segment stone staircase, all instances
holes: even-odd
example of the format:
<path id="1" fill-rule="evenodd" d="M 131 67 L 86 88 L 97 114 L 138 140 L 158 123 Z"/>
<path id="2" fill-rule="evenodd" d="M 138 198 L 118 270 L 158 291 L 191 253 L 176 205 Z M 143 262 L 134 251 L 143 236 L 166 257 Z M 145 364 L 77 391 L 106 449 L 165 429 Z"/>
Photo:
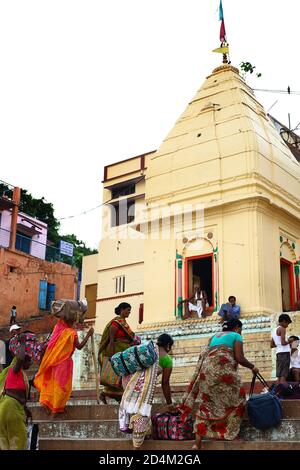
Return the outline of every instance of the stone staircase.
<path id="1" fill-rule="evenodd" d="M 118 426 L 118 405 L 112 403 L 107 405 L 99 405 L 90 397 L 76 396 L 70 401 L 63 416 L 59 415 L 53 419 L 49 418 L 44 411 L 37 403 L 30 403 L 34 421 L 39 425 L 39 450 L 132 450 L 131 436 L 120 432 Z M 203 450 L 300 450 L 300 400 L 283 400 L 283 407 L 284 418 L 280 426 L 266 431 L 259 431 L 252 427 L 246 417 L 243 422 L 238 440 L 230 441 L 203 441 Z M 141 450 L 190 450 L 192 446 L 192 441 L 158 441 L 146 439 Z M 157 413 L 162 407 L 161 390 L 156 394 L 152 412 Z M 181 393 L 175 394 L 175 401 L 179 401 Z"/>

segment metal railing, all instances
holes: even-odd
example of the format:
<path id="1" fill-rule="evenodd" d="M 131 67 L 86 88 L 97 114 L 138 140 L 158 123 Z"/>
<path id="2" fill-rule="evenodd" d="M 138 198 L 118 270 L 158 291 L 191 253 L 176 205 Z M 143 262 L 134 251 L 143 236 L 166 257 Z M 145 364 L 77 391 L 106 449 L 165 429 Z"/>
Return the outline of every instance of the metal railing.
<path id="1" fill-rule="evenodd" d="M 55 247 L 45 244 L 26 236 L 17 233 L 15 248 L 17 250 L 35 257 L 51 262 L 60 262 L 74 266 L 74 257 L 71 257 L 61 254 L 59 249 Z M 0 247 L 7 248 L 9 247 L 11 231 L 0 227 Z"/>
<path id="2" fill-rule="evenodd" d="M 8 199 L 12 200 L 14 188 L 16 188 L 10 184 L 0 180 L 0 197 L 4 197 Z"/>

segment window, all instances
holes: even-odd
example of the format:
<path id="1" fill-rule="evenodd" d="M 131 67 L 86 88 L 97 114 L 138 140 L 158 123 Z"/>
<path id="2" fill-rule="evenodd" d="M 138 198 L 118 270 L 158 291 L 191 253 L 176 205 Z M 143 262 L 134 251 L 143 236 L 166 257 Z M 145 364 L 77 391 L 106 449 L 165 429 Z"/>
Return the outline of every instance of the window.
<path id="1" fill-rule="evenodd" d="M 125 196 L 136 193 L 135 192 L 135 184 L 129 184 L 131 185 L 125 184 L 127 185 L 120 185 L 112 189 L 112 199 L 115 199 L 124 196 Z"/>
<path id="2" fill-rule="evenodd" d="M 114 279 L 115 281 L 115 293 L 117 294 L 126 292 L 125 291 L 125 276 L 118 276 Z"/>
<path id="3" fill-rule="evenodd" d="M 111 226 L 113 227 L 128 224 L 134 221 L 135 217 L 135 200 L 132 199 L 130 200 L 127 199 L 114 204 L 111 204 Z"/>
<path id="4" fill-rule="evenodd" d="M 15 247 L 16 249 L 25 253 L 30 254 L 31 250 L 31 244 L 32 240 L 31 237 L 25 236 L 18 232 L 17 233 Z"/>

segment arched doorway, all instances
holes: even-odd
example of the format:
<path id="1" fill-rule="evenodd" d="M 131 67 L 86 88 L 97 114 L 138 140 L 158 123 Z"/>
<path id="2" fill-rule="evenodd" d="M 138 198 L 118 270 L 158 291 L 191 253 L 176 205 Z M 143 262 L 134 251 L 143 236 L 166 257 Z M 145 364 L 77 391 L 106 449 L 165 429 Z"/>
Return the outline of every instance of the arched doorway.
<path id="1" fill-rule="evenodd" d="M 290 311 L 294 309 L 295 300 L 294 281 L 294 267 L 292 262 L 285 259 L 281 258 L 280 262 L 281 276 L 281 283 L 282 305 L 282 311 L 286 312 Z"/>

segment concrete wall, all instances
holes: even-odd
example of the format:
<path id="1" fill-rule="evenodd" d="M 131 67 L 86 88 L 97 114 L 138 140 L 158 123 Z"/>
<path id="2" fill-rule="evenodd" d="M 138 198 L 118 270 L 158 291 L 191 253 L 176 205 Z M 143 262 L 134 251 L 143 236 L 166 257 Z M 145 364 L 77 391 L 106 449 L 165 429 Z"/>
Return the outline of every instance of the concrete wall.
<path id="1" fill-rule="evenodd" d="M 97 272 L 98 254 L 92 254 L 94 255 L 84 256 L 82 262 L 82 277 L 80 289 L 80 298 L 83 298 L 85 295 L 85 289 L 86 285 L 98 284 L 97 283 Z"/>
<path id="2" fill-rule="evenodd" d="M 96 314 L 97 290 L 98 277 L 97 273 L 98 253 L 93 255 L 83 257 L 82 268 L 82 276 L 80 288 L 80 299 L 86 297 L 88 302 L 88 310 L 86 318 L 94 318 Z"/>
<path id="3" fill-rule="evenodd" d="M 56 285 L 56 299 L 64 298 L 75 299 L 77 286 L 77 269 L 63 263 L 51 263 L 23 253 L 14 251 L 8 249 L 0 248 L 0 324 L 4 325 L 9 323 L 10 317 L 10 310 L 13 304 L 17 306 L 17 319 L 26 319 L 33 315 L 37 315 L 39 311 L 38 305 L 39 289 L 40 280 L 47 278 L 47 281 Z"/>
<path id="4" fill-rule="evenodd" d="M 150 339 L 155 340 L 161 334 L 166 332 L 172 336 L 175 342 L 172 353 L 174 359 L 171 380 L 171 385 L 187 385 L 190 381 L 194 372 L 199 356 L 205 349 L 211 336 L 222 329 L 220 324 L 211 317 L 200 322 L 196 320 L 189 320 L 182 322 L 159 322 L 146 326 L 142 324 L 137 328 L 136 333 L 141 336 L 143 341 Z M 277 325 L 278 315 L 265 316 L 253 315 L 243 320 L 243 328 L 244 352 L 247 359 L 258 367 L 265 380 L 275 380 L 276 360 L 275 350 L 270 348 L 271 331 Z M 95 389 L 95 377 L 90 342 L 83 351 L 76 351 L 74 355 L 74 366 L 73 389 Z M 290 314 L 293 321 L 287 332 L 289 336 L 293 334 L 300 335 L 300 312 L 294 312 Z M 243 382 L 249 383 L 253 376 L 249 369 L 239 366 L 239 372 Z M 95 335 L 97 350 L 102 335 Z"/>

